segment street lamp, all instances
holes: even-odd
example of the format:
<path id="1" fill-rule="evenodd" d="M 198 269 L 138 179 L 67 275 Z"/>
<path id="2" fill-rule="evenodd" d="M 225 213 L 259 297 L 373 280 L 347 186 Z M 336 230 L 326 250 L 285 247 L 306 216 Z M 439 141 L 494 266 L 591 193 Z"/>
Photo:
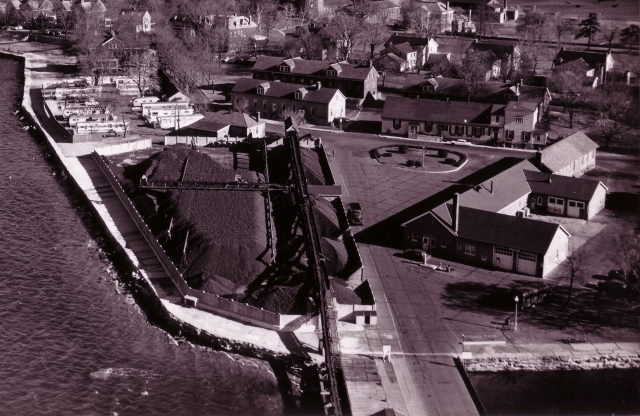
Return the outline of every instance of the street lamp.
<path id="1" fill-rule="evenodd" d="M 425 159 L 424 161 L 425 157 L 425 148 L 423 145 L 422 150 L 422 165 L 424 168 Z"/>
<path id="2" fill-rule="evenodd" d="M 515 296 L 515 321 L 514 330 L 516 333 L 518 329 L 517 324 L 517 308 L 519 300 L 518 296 Z"/>

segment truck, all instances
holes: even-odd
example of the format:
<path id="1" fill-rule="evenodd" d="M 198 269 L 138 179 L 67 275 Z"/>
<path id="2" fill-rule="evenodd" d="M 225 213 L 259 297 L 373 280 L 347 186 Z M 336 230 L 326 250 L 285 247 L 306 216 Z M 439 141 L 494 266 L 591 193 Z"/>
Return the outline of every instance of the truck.
<path id="1" fill-rule="evenodd" d="M 349 208 L 347 212 L 347 218 L 349 222 L 349 225 L 359 226 L 363 226 L 363 218 L 362 211 L 361 207 L 359 203 L 350 203 Z"/>

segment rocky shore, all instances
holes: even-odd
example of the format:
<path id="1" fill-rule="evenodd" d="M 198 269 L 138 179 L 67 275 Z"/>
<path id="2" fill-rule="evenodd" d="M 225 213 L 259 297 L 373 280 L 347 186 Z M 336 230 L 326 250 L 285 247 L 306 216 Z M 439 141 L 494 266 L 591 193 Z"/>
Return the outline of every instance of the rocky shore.
<path id="1" fill-rule="evenodd" d="M 617 369 L 640 368 L 640 354 L 615 352 L 615 354 L 605 354 L 574 356 L 565 355 L 555 356 L 500 357 L 492 357 L 477 359 L 466 360 L 464 364 L 467 372 L 530 371 L 582 370 L 601 369 Z"/>

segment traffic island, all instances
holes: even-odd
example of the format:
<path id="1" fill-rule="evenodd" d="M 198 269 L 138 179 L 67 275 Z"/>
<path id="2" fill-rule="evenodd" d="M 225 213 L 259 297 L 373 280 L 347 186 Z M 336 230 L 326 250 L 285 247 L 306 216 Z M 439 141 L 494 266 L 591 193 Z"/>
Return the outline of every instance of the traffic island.
<path id="1" fill-rule="evenodd" d="M 391 146 L 384 146 L 377 148 L 372 151 L 372 155 L 379 163 L 399 168 L 430 173 L 442 173 L 449 172 L 453 169 L 456 170 L 464 165 L 468 160 L 467 156 L 460 152 L 446 149 L 423 146 L 401 145 L 393 145 Z"/>

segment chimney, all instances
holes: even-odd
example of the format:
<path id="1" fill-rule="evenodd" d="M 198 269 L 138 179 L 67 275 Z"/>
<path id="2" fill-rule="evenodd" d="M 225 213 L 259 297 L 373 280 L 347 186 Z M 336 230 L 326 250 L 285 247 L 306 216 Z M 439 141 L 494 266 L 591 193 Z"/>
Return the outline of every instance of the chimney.
<path id="1" fill-rule="evenodd" d="M 551 172 L 548 176 L 548 183 L 551 184 L 552 182 L 552 176 Z"/>
<path id="2" fill-rule="evenodd" d="M 257 112 L 256 115 L 256 121 L 259 122 L 261 121 L 261 116 L 260 112 Z"/>
<path id="3" fill-rule="evenodd" d="M 469 10 L 469 16 L 468 20 L 470 24 L 472 20 L 471 19 L 472 12 L 473 11 Z"/>
<path id="4" fill-rule="evenodd" d="M 518 81 L 515 86 L 516 90 L 515 92 L 516 96 L 520 97 L 520 91 L 521 81 Z"/>
<path id="5" fill-rule="evenodd" d="M 543 155 L 542 151 L 539 150 L 536 154 L 535 157 L 535 161 L 539 169 L 542 169 Z"/>
<path id="6" fill-rule="evenodd" d="M 319 80 L 316 84 L 316 89 L 319 90 L 321 89 L 321 83 Z"/>
<path id="7" fill-rule="evenodd" d="M 449 3 L 447 0 L 446 5 L 446 10 L 449 10 Z"/>
<path id="8" fill-rule="evenodd" d="M 493 194 L 493 181 L 490 181 L 490 193 Z"/>
<path id="9" fill-rule="evenodd" d="M 369 59 L 368 62 L 368 67 L 371 68 L 372 66 L 372 59 Z"/>
<path id="10" fill-rule="evenodd" d="M 453 202 L 453 213 L 452 218 L 453 226 L 453 230 L 456 234 L 458 232 L 459 224 L 459 198 L 460 194 L 458 193 L 454 193 Z"/>

